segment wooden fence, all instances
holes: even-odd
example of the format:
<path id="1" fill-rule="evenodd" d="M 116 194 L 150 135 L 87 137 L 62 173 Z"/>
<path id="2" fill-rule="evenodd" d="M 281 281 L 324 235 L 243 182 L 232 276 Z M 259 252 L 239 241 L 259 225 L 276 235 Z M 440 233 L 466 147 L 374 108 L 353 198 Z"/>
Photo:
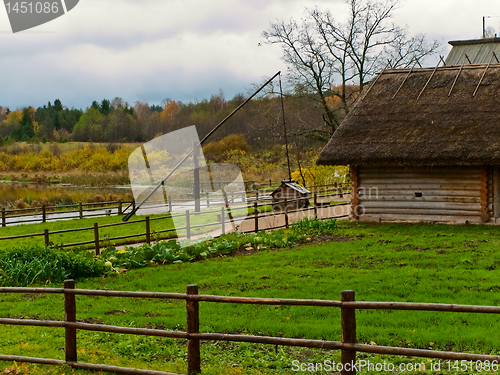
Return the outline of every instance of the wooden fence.
<path id="1" fill-rule="evenodd" d="M 1 208 L 1 226 L 5 227 L 9 224 L 6 218 L 17 218 L 17 220 L 11 224 L 24 224 L 28 223 L 54 221 L 62 219 L 57 215 L 78 214 L 70 218 L 78 218 L 80 219 L 99 216 L 112 215 L 116 214 L 119 215 L 125 214 L 128 209 L 135 208 L 135 201 L 125 201 L 119 200 L 117 201 L 86 203 L 79 202 L 78 204 L 54 206 L 44 205 L 39 207 L 35 207 L 20 209 L 11 209 Z M 270 190 L 252 190 L 254 191 L 231 192 L 227 193 L 229 201 L 233 201 L 238 197 L 250 201 L 267 201 L 271 199 Z M 333 193 L 342 197 L 344 192 L 349 190 L 340 183 L 332 185 L 316 186 L 311 188 L 311 192 L 324 197 L 331 196 Z M 207 207 L 218 204 L 223 198 L 223 194 L 219 193 L 206 193 L 200 198 Z M 176 208 L 172 198 L 168 195 L 167 202 L 168 210 L 171 212 Z M 189 199 L 176 199 L 176 202 L 181 203 L 193 201 Z M 165 206 L 165 202 L 162 202 L 162 206 Z"/>
<path id="2" fill-rule="evenodd" d="M 60 365 L 65 364 L 77 368 L 128 374 L 171 375 L 181 375 L 158 371 L 136 369 L 78 362 L 77 353 L 77 330 L 98 331 L 103 332 L 187 339 L 187 351 L 188 375 L 201 373 L 200 340 L 255 343 L 336 350 L 341 350 L 341 365 L 335 369 L 345 375 L 356 373 L 356 352 L 441 359 L 489 362 L 498 368 L 500 355 L 489 355 L 382 346 L 361 344 L 357 344 L 356 327 L 356 310 L 371 309 L 384 310 L 432 311 L 500 314 L 500 307 L 492 306 L 458 305 L 426 303 L 386 302 L 355 302 L 355 291 L 341 291 L 340 301 L 326 300 L 237 297 L 209 295 L 199 295 L 197 285 L 189 285 L 185 294 L 175 293 L 142 292 L 75 289 L 74 280 L 66 280 L 63 288 L 0 288 L 0 293 L 56 293 L 64 295 L 64 321 L 0 318 L 0 324 L 48 327 L 60 327 L 65 329 L 65 360 L 4 355 L 0 355 L 0 360 Z M 199 302 L 268 305 L 305 306 L 340 308 L 341 341 L 314 340 L 280 337 L 199 332 L 200 313 Z M 77 321 L 75 295 L 90 296 L 171 299 L 186 300 L 187 331 L 173 331 L 115 326 L 99 324 L 82 323 Z"/>
<path id="3" fill-rule="evenodd" d="M 81 219 L 91 217 L 100 216 L 104 216 L 103 211 L 109 210 L 107 215 L 111 215 L 115 210 L 118 215 L 123 215 L 123 204 L 129 204 L 133 205 L 133 202 L 129 202 L 119 200 L 115 201 L 90 203 L 84 203 L 80 202 L 77 204 L 69 205 L 51 206 L 43 205 L 40 207 L 35 207 L 20 209 L 7 209 L 4 207 L 1 208 L 1 223 L 2 227 L 7 227 L 7 218 L 24 218 L 26 219 L 16 221 L 16 224 L 32 223 L 41 221 L 46 222 L 52 220 L 61 220 L 55 214 L 67 214 L 76 213 L 79 214 L 73 217 Z M 97 214 L 96 211 L 102 211 Z M 48 213 L 52 213 L 51 217 Z M 41 216 L 40 218 L 35 216 Z"/>
<path id="4" fill-rule="evenodd" d="M 99 255 L 103 242 L 122 241 L 124 245 L 143 241 L 150 244 L 153 236 L 168 238 L 177 238 L 178 231 L 185 231 L 185 237 L 190 240 L 193 235 L 193 231 L 198 228 L 203 228 L 206 232 L 209 227 L 221 226 L 221 233 L 229 232 L 228 228 L 231 221 L 227 218 L 230 211 L 224 205 L 216 210 L 210 210 L 199 212 L 195 212 L 187 210 L 183 213 L 169 215 L 151 218 L 147 216 L 143 219 L 129 221 L 111 224 L 102 224 L 94 223 L 92 227 L 88 227 L 51 231 L 45 229 L 43 233 L 26 234 L 6 237 L 0 237 L 0 242 L 3 241 L 24 238 L 43 237 L 45 246 L 53 246 L 62 248 L 79 247 L 94 248 L 96 255 Z M 253 220 L 254 224 L 253 228 L 244 232 L 257 232 L 263 229 L 277 229 L 283 227 L 288 227 L 291 223 L 289 218 L 291 214 L 304 212 L 318 217 L 318 207 L 326 207 L 318 202 L 319 197 L 324 197 L 315 193 L 313 199 L 313 205 L 309 207 L 292 210 L 287 209 L 269 212 L 266 211 L 272 202 L 258 204 L 256 200 L 253 205 L 240 207 L 239 210 L 243 210 L 249 213 L 249 209 L 253 209 L 253 214 L 246 216 L 246 220 Z M 110 237 L 105 237 L 101 236 L 101 229 L 106 228 L 133 224 L 136 223 L 144 223 L 145 232 L 129 234 L 124 236 Z M 93 239 L 74 243 L 53 244 L 50 239 L 51 235 L 75 232 L 81 232 L 84 231 L 93 231 Z M 185 217 L 185 227 L 180 227 L 154 231 L 151 230 L 151 221 L 176 219 L 180 217 Z M 192 217 L 203 215 L 213 215 L 215 214 L 220 217 L 220 221 L 204 223 L 200 225 L 192 225 Z M 269 223 L 265 226 L 259 224 L 260 220 L 278 216 L 284 216 L 284 225 L 280 225 Z M 283 200 L 283 207 L 287 207 L 287 203 L 301 200 L 302 198 L 295 200 Z M 336 215 L 333 209 L 333 214 L 328 217 L 347 217 L 347 215 Z M 349 205 L 349 203 L 335 205 L 330 207 Z M 336 196 L 331 194 L 326 197 Z M 172 234 L 166 236 L 167 233 Z"/>

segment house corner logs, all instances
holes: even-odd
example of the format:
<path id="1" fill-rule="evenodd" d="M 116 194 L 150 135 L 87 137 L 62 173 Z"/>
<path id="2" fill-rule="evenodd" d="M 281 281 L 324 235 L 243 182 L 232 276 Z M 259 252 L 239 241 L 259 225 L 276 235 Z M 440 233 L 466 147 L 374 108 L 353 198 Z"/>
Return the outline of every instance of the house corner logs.
<path id="1" fill-rule="evenodd" d="M 358 173 L 357 166 L 353 165 L 350 166 L 351 188 L 351 193 L 352 219 L 357 220 L 359 219 L 358 212 L 358 206 L 359 202 L 358 195 Z"/>
<path id="2" fill-rule="evenodd" d="M 488 211 L 488 179 L 487 166 L 483 164 L 480 168 L 480 214 L 481 222 L 487 222 L 490 218 L 490 214 Z"/>

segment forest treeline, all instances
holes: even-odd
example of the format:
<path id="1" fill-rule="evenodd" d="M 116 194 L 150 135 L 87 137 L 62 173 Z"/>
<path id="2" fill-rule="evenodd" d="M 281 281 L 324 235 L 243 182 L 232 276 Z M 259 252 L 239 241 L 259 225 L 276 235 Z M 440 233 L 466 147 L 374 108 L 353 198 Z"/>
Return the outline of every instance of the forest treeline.
<path id="1" fill-rule="evenodd" d="M 162 105 L 151 105 L 137 101 L 133 107 L 120 98 L 109 100 L 95 101 L 85 109 L 68 108 L 58 99 L 39 108 L 29 107 L 13 110 L 0 106 L 0 145 L 10 141 L 45 142 L 64 142 L 68 141 L 91 142 L 146 142 L 160 135 L 192 125 L 196 126 L 200 138 L 206 134 L 245 100 L 245 95 L 239 94 L 229 100 L 225 99 L 222 91 L 208 100 L 186 103 L 170 100 L 164 100 Z M 281 103 L 280 96 L 268 94 L 248 103 L 229 120 L 212 139 L 221 139 L 230 134 L 243 134 L 251 146 L 257 145 L 263 147 L 273 144 L 284 142 Z M 287 127 L 290 135 L 305 134 L 308 129 L 323 126 L 322 110 L 318 104 L 303 96 L 294 94 L 285 96 L 285 113 Z M 339 105 L 332 97 L 329 103 L 334 107 Z"/>

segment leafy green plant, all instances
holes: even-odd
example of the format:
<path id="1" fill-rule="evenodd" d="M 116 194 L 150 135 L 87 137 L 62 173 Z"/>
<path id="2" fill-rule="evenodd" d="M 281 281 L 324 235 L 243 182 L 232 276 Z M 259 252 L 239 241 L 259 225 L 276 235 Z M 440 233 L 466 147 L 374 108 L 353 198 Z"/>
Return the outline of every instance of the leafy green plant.
<path id="1" fill-rule="evenodd" d="M 151 245 L 146 244 L 136 247 L 127 247 L 118 251 L 115 247 L 109 247 L 101 253 L 101 259 L 110 263 L 107 270 L 117 272 L 121 269 L 131 269 L 144 267 L 157 264 L 178 264 L 228 255 L 241 248 L 252 251 L 266 250 L 272 248 L 283 248 L 293 246 L 297 243 L 307 242 L 311 234 L 322 234 L 336 230 L 336 220 L 323 221 L 306 219 L 288 229 L 282 229 L 270 232 L 261 231 L 255 234 L 230 233 L 224 234 L 217 238 L 207 238 L 202 240 L 192 241 L 186 240 L 182 242 L 182 246 L 174 240 L 166 241 L 160 241 Z"/>
<path id="2" fill-rule="evenodd" d="M 307 233 L 313 235 L 319 235 L 331 233 L 337 229 L 337 223 L 336 219 L 321 220 L 305 218 L 297 222 L 292 225 L 292 229 L 302 233 Z"/>
<path id="3" fill-rule="evenodd" d="M 99 276 L 103 274 L 105 270 L 104 262 L 98 259 L 91 253 L 85 251 L 81 252 L 64 252 L 51 249 L 47 247 L 19 247 L 0 253 L 0 285 L 5 286 L 28 286 L 33 284 L 37 284 L 59 282 L 69 278 L 78 279 Z"/>

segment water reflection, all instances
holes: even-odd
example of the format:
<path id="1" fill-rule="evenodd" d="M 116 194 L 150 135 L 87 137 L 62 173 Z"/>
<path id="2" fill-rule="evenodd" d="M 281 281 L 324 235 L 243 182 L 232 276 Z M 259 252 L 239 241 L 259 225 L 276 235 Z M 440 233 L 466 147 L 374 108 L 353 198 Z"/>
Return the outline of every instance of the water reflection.
<path id="1" fill-rule="evenodd" d="M 42 185 L 15 183 L 0 183 L 0 205 L 5 207 L 12 208 L 16 206 L 15 202 L 21 199 L 30 206 L 33 201 L 48 201 L 52 205 L 66 205 L 81 202 L 86 203 L 104 201 L 116 201 L 120 199 L 127 201 L 131 200 L 133 196 L 131 191 L 130 186 L 112 187 L 85 187 L 58 185 Z"/>

